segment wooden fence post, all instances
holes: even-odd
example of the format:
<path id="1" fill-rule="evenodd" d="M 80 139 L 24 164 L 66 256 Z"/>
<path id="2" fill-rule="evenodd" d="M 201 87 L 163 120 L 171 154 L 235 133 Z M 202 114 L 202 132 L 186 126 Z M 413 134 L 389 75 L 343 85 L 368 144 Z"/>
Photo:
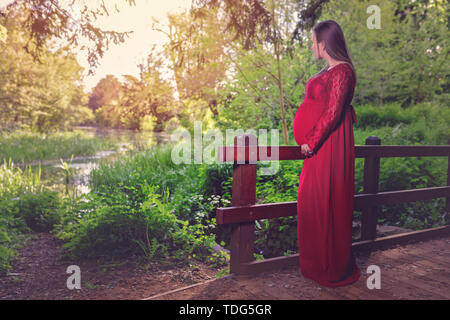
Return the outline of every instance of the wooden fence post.
<path id="1" fill-rule="evenodd" d="M 364 193 L 377 193 L 379 188 L 379 180 L 380 162 L 380 158 L 371 156 L 366 158 L 364 162 Z M 379 210 L 379 206 L 374 206 L 362 209 L 361 230 L 361 241 L 368 240 L 374 240 L 376 237 L 376 230 Z M 381 140 L 377 137 L 373 136 L 369 136 L 364 143 L 367 145 L 381 145 Z"/>
<path id="2" fill-rule="evenodd" d="M 239 163 L 234 162 L 233 169 L 232 192 L 232 206 L 253 205 L 256 201 L 256 183 L 257 163 L 256 158 L 252 161 L 247 161 Z M 231 249 L 230 264 L 230 273 L 238 274 L 241 273 L 240 267 L 242 263 L 253 261 L 254 245 L 254 221 L 232 225 L 230 248 Z M 235 135 L 234 142 L 234 146 L 247 146 L 257 148 L 257 136 L 249 134 Z M 242 159 L 238 151 L 238 160 Z M 248 156 L 250 154 L 246 152 Z"/>

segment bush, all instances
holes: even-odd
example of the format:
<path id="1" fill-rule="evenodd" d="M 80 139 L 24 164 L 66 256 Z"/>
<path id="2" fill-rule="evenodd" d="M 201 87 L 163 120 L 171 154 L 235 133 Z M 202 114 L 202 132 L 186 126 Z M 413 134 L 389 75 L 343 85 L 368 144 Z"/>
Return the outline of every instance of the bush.
<path id="1" fill-rule="evenodd" d="M 403 145 L 422 144 L 437 145 L 450 143 L 450 128 L 447 123 L 450 123 L 450 109 L 446 104 L 439 105 L 435 103 L 421 103 L 403 109 L 399 104 L 392 104 L 381 106 L 370 106 L 372 105 L 357 106 L 356 112 L 358 120 L 355 127 L 355 138 L 360 136 L 359 131 L 366 131 L 367 133 L 361 136 L 361 140 L 356 140 L 355 144 L 363 144 L 366 137 L 370 135 L 375 135 L 382 139 L 382 144 L 392 144 Z"/>
<path id="2" fill-rule="evenodd" d="M 212 226 L 196 224 L 192 225 L 176 216 L 169 201 L 170 191 L 161 192 L 159 186 L 153 186 L 144 182 L 138 186 L 132 187 L 123 187 L 120 191 L 113 193 L 92 192 L 83 196 L 85 201 L 78 201 L 65 215 L 62 222 L 58 227 L 57 237 L 65 241 L 64 247 L 69 255 L 80 257 L 93 257 L 107 255 L 119 256 L 143 253 L 148 259 L 166 258 L 171 257 L 184 261 L 190 257 L 202 259 L 209 251 L 214 242 L 214 235 L 205 233 Z"/>
<path id="3" fill-rule="evenodd" d="M 5 227 L 5 225 L 0 225 L 0 273 L 4 273 L 8 271 L 11 267 L 11 263 L 16 255 L 16 252 L 11 248 L 12 242 L 12 241 Z M 0 222 L 4 223 L 6 222 L 4 218 L 0 220 L 4 220 Z"/>
<path id="4" fill-rule="evenodd" d="M 262 255 L 266 258 L 280 256 L 286 253 L 296 252 L 298 250 L 297 237 L 297 216 L 292 217 L 284 217 L 273 219 L 264 219 L 255 222 L 255 234 L 256 232 L 255 246 L 257 253 Z M 257 176 L 257 190 L 256 188 L 257 198 L 262 203 L 272 203 L 279 202 L 296 201 L 297 198 L 299 178 L 302 166 L 302 161 L 280 161 L 278 170 L 275 175 Z"/>
<path id="5" fill-rule="evenodd" d="M 5 162 L 0 167 L 0 272 L 5 272 L 9 270 L 12 262 L 16 255 L 14 248 L 18 241 L 17 235 L 24 231 L 26 232 L 30 230 L 26 225 L 24 218 L 20 216 L 20 211 L 18 205 L 18 201 L 20 197 L 31 192 L 41 192 L 40 175 L 40 167 L 37 173 L 33 172 L 29 166 L 23 170 L 15 166 L 11 159 L 7 163 Z"/>
<path id="6" fill-rule="evenodd" d="M 163 145 L 124 157 L 112 163 L 103 163 L 91 173 L 91 191 L 83 201 L 76 201 L 73 211 L 78 218 L 74 220 L 74 215 L 69 213 L 64 218 L 58 233 L 59 238 L 67 241 L 66 246 L 69 254 L 81 256 L 91 255 L 144 253 L 149 258 L 159 258 L 167 256 L 183 260 L 193 257 L 200 259 L 210 258 L 211 246 L 215 244 L 215 222 L 214 215 L 220 201 L 220 196 L 213 194 L 209 197 L 203 194 L 203 181 L 206 165 L 187 164 L 176 164 L 172 161 L 170 145 Z"/>
<path id="7" fill-rule="evenodd" d="M 54 226 L 60 222 L 60 214 L 63 204 L 59 194 L 53 191 L 46 190 L 34 193 L 28 193 L 21 196 L 15 201 L 16 211 L 19 219 L 23 219 L 27 227 L 36 232 L 47 232 L 52 230 Z"/>
<path id="8" fill-rule="evenodd" d="M 381 107 L 379 106 L 367 105 L 359 106 L 357 110 L 357 124 L 358 128 L 377 128 L 387 126 L 393 127 L 401 123 L 410 124 L 414 119 L 414 115 L 406 110 L 401 108 L 399 104 L 389 104 Z"/>

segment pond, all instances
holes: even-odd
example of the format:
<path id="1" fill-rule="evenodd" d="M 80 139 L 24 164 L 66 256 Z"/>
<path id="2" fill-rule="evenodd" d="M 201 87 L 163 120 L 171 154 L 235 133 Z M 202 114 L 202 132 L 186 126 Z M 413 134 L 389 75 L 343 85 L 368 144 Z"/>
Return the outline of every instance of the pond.
<path id="1" fill-rule="evenodd" d="M 113 141 L 117 148 L 116 150 L 110 150 L 98 151 L 95 155 L 89 156 L 75 156 L 71 159 L 60 159 L 41 161 L 35 161 L 27 165 L 31 165 L 33 170 L 41 164 L 41 180 L 44 186 L 56 191 L 65 192 L 66 188 L 78 195 L 89 192 L 89 176 L 92 170 L 97 167 L 101 161 L 114 161 L 119 157 L 124 156 L 127 151 L 152 147 L 170 141 L 170 135 L 164 132 L 138 132 L 130 130 L 112 129 L 103 129 L 92 127 L 76 127 L 77 130 L 82 130 L 88 136 L 104 137 Z M 66 184 L 67 168 L 70 173 L 70 179 Z"/>

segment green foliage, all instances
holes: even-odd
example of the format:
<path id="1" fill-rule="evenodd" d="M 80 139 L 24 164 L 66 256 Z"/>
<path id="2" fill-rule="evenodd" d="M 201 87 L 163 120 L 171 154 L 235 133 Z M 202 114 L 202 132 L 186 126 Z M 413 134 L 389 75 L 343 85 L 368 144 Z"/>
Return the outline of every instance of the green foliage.
<path id="1" fill-rule="evenodd" d="M 29 166 L 23 169 L 14 165 L 10 157 L 9 162 L 3 161 L 3 165 L 0 165 L 0 199 L 5 199 L 12 198 L 27 192 L 34 192 L 40 190 L 40 180 L 41 172 L 40 165 L 35 173 Z"/>
<path id="2" fill-rule="evenodd" d="M 170 145 L 166 144 L 161 147 L 156 147 L 123 157 L 112 163 L 104 161 L 100 162 L 98 168 L 92 171 L 90 179 L 91 183 L 91 187 L 95 190 L 104 192 L 109 191 L 114 191 L 123 186 L 136 186 L 141 182 L 146 181 L 151 185 L 159 185 L 163 191 L 168 187 L 172 194 L 180 183 L 191 183 L 188 178 L 196 174 L 195 170 L 195 166 L 184 165 L 184 164 L 177 165 L 172 161 L 171 154 L 172 150 Z"/>
<path id="3" fill-rule="evenodd" d="M 273 219 L 256 220 L 255 225 L 255 232 L 256 236 L 255 245 L 256 249 L 266 258 L 283 255 L 286 250 L 296 252 L 297 250 L 297 221 L 296 216 L 292 217 L 284 217 Z M 299 176 L 302 168 L 302 161 L 281 161 L 279 169 L 275 175 L 257 176 L 257 199 L 262 199 L 262 203 L 272 203 L 279 202 L 296 201 L 297 197 Z"/>
<path id="4" fill-rule="evenodd" d="M 12 262 L 17 254 L 15 248 L 21 241 L 21 235 L 32 230 L 37 231 L 48 231 L 52 229 L 53 225 L 59 221 L 59 215 L 63 205 L 62 201 L 57 193 L 44 190 L 40 182 L 40 167 L 34 173 L 29 166 L 23 170 L 14 166 L 13 162 L 10 161 L 0 166 L 0 272 L 7 272 L 10 268 Z"/>
<path id="5" fill-rule="evenodd" d="M 0 161 L 11 159 L 15 162 L 27 163 L 36 160 L 43 160 L 65 158 L 69 158 L 73 155 L 77 156 L 82 155 L 93 155 L 100 150 L 112 150 L 118 147 L 108 139 L 100 137 L 89 137 L 81 131 L 77 130 L 71 131 L 63 131 L 51 133 L 45 133 L 33 132 L 22 130 L 16 130 L 11 132 L 5 131 L 0 131 Z"/>
<path id="6" fill-rule="evenodd" d="M 8 271 L 11 267 L 11 263 L 14 258 L 16 254 L 14 250 L 5 246 L 4 247 L 4 243 L 0 243 L 0 272 L 3 273 Z"/>
<path id="7" fill-rule="evenodd" d="M 392 0 L 384 1 L 351 0 L 347 1 L 329 1 L 325 6 L 320 20 L 333 19 L 340 24 L 346 37 L 347 45 L 357 73 L 358 81 L 353 100 L 355 104 L 368 103 L 382 105 L 387 102 L 397 102 L 405 106 L 425 101 L 432 101 L 435 97 L 445 93 L 450 69 L 446 66 L 448 58 L 448 47 L 447 42 L 449 38 L 445 5 L 443 1 L 402 1 Z M 368 17 L 367 8 L 371 5 L 377 5 L 380 9 L 380 29 L 368 29 L 367 24 Z"/>
<path id="8" fill-rule="evenodd" d="M 392 104 L 381 107 L 361 106 L 356 110 L 358 117 L 357 128 L 365 128 L 360 130 L 356 128 L 355 135 L 355 145 L 364 144 L 364 139 L 371 135 L 379 137 L 382 145 L 447 145 L 450 140 L 450 132 L 448 124 L 450 120 L 450 109 L 444 104 L 440 105 L 436 102 L 431 103 L 423 103 L 404 108 L 397 104 Z M 446 185 L 447 157 L 412 157 L 396 158 L 382 158 L 380 162 L 380 176 L 379 191 L 387 191 L 432 187 Z M 449 217 L 444 213 L 445 209 L 444 199 L 440 198 L 424 201 L 420 201 L 386 206 L 382 206 L 380 212 L 379 223 L 414 229 L 428 228 L 449 223 Z M 355 193 L 363 193 L 363 159 L 355 159 Z M 359 220 L 359 213 L 355 211 L 355 217 Z"/>
<path id="9" fill-rule="evenodd" d="M 233 165 L 228 163 L 215 163 L 205 166 L 201 166 L 199 169 L 199 179 L 202 184 L 201 189 L 201 193 L 205 196 L 209 196 L 219 194 L 223 194 L 225 190 L 224 183 L 232 178 L 232 173 Z"/>
<path id="10" fill-rule="evenodd" d="M 0 217 L 0 273 L 6 272 L 11 268 L 11 264 L 13 260 L 16 256 L 16 252 L 12 248 L 11 232 L 8 229 L 10 222 L 11 224 L 12 218 L 8 216 L 3 212 L 1 212 Z M 0 211 L 2 208 L 0 205 Z M 1 206 L 1 201 L 0 204 Z"/>
<path id="11" fill-rule="evenodd" d="M 414 120 L 413 115 L 409 110 L 402 109 L 398 104 L 390 104 L 382 106 L 382 108 L 372 105 L 368 105 L 358 106 L 358 112 L 357 114 L 358 120 L 357 124 L 359 128 L 377 128 L 385 126 L 394 127 L 394 126 L 402 123 L 405 124 L 410 124 Z"/>
<path id="12" fill-rule="evenodd" d="M 27 228 L 29 228 L 35 232 L 47 232 L 53 230 L 54 225 L 60 222 L 60 214 L 63 204 L 62 200 L 57 192 L 46 190 L 35 193 L 26 193 L 13 202 L 16 208 L 12 209 L 17 213 L 19 219 L 24 221 Z"/>
<path id="13" fill-rule="evenodd" d="M 423 144 L 434 145 L 447 144 L 450 139 L 450 130 L 448 124 L 450 121 L 450 113 L 448 108 L 443 104 L 439 104 L 435 102 L 417 104 L 403 109 L 399 104 L 388 104 L 382 107 L 377 107 L 369 105 L 364 105 L 356 107 L 358 121 L 355 128 L 361 129 L 365 132 L 361 137 L 365 138 L 370 135 L 374 135 L 382 139 L 382 144 L 406 145 L 417 144 Z M 355 143 L 365 143 L 357 138 L 359 129 L 355 133 Z"/>
<path id="14" fill-rule="evenodd" d="M 204 200 L 199 192 L 199 179 L 201 175 L 195 165 L 176 165 L 170 160 L 171 148 L 166 145 L 122 158 L 113 163 L 102 163 L 91 175 L 92 187 L 91 192 L 74 201 L 63 217 L 61 224 L 57 227 L 57 237 L 66 242 L 64 246 L 67 250 L 67 254 L 82 257 L 106 255 L 142 254 L 149 259 L 169 258 L 183 263 L 192 258 L 203 260 L 219 266 L 224 262 L 221 255 L 211 255 L 211 248 L 215 243 L 215 219 L 210 216 L 220 204 L 216 195 Z M 214 261 L 208 261 L 212 256 Z"/>
<path id="15" fill-rule="evenodd" d="M 33 51 L 37 44 L 32 41 L 27 42 L 31 29 L 23 28 L 22 22 L 26 15 L 27 10 L 7 9 L 8 14 L 0 18 L 0 24 L 4 24 L 8 31 L 8 36 L 4 44 L 0 43 L 0 49 L 2 53 L 0 57 L 0 112 L 1 128 L 13 128 L 30 129 L 45 132 L 64 128 L 71 125 L 78 124 L 93 117 L 92 113 L 86 106 L 87 98 L 80 83 L 82 79 L 82 69 L 78 63 L 74 54 L 66 47 L 56 50 L 42 43 L 42 52 L 37 61 L 25 50 Z"/>
<path id="16" fill-rule="evenodd" d="M 85 201 L 77 202 L 71 210 L 65 214 L 62 224 L 58 228 L 57 237 L 66 241 L 64 248 L 68 249 L 67 253 L 79 257 L 91 257 L 105 255 L 143 254 L 149 259 L 166 258 L 170 257 L 178 261 L 184 261 L 189 258 L 203 259 L 210 252 L 210 248 L 214 240 L 214 235 L 205 233 L 208 227 L 200 224 L 190 225 L 187 221 L 181 220 L 174 214 L 169 199 L 170 194 L 167 189 L 161 198 L 159 187 L 144 183 L 138 188 L 128 188 L 129 193 L 121 192 L 110 194 L 104 194 L 92 192 L 84 197 Z M 143 200 L 139 203 L 134 200 L 139 198 Z"/>

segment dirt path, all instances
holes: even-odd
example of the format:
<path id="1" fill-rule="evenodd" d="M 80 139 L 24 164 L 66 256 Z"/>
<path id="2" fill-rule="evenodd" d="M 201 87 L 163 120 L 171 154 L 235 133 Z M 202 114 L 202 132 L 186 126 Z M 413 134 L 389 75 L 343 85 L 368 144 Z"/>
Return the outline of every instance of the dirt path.
<path id="1" fill-rule="evenodd" d="M 73 261 L 60 259 L 61 245 L 49 233 L 41 233 L 34 236 L 19 252 L 19 258 L 13 263 L 13 267 L 9 274 L 0 276 L 0 299 L 140 299 L 163 292 L 187 286 L 191 284 L 213 279 L 219 270 L 196 262 L 194 266 L 179 267 L 161 264 L 139 262 L 138 258 L 130 258 L 124 261 Z M 69 290 L 66 285 L 67 279 L 70 275 L 65 272 L 69 265 L 79 265 L 81 272 L 81 290 Z"/>

